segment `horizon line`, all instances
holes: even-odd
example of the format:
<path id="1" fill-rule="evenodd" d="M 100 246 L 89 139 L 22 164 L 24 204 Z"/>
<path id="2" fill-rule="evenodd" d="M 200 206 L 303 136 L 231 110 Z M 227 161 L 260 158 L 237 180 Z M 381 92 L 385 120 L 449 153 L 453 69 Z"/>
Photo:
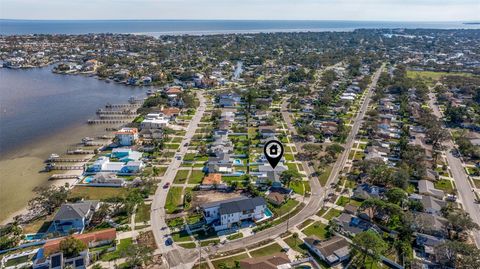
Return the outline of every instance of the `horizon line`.
<path id="1" fill-rule="evenodd" d="M 0 21 L 251 21 L 287 21 L 296 22 L 294 21 L 303 22 L 364 22 L 408 22 L 417 23 L 421 22 L 440 23 L 450 22 L 467 23 L 480 23 L 480 21 L 472 20 L 359 20 L 337 19 L 130 19 L 126 18 L 120 19 L 24 19 L 0 18 Z"/>

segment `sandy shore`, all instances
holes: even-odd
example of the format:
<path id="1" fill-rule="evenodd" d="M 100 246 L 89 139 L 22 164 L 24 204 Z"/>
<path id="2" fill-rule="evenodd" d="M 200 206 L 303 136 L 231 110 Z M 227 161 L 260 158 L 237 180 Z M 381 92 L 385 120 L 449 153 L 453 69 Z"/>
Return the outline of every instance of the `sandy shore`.
<path id="1" fill-rule="evenodd" d="M 67 182 L 71 184 L 75 181 L 74 179 L 62 180 L 47 180 L 51 175 L 64 173 L 75 174 L 79 174 L 82 172 L 78 170 L 48 172 L 50 173 L 42 172 L 45 166 L 44 160 L 48 158 L 51 153 L 56 153 L 60 155 L 65 155 L 66 150 L 70 148 L 75 148 L 82 138 L 87 136 L 93 137 L 102 135 L 106 133 L 104 125 L 88 125 L 83 123 L 76 126 L 66 128 L 62 131 L 48 137 L 43 137 L 11 152 L 4 154 L 0 160 L 0 174 L 3 178 L 0 182 L 0 221 L 2 224 L 8 222 L 15 216 L 24 212 L 29 200 L 34 197 L 34 188 L 38 186 L 53 184 L 58 185 L 63 185 Z M 73 158 L 81 158 L 82 156 L 69 155 Z"/>

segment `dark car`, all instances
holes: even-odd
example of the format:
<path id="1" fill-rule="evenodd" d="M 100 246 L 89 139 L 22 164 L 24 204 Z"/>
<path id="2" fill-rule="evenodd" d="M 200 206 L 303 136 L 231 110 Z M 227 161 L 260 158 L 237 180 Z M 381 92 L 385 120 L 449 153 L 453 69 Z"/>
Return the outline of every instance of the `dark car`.
<path id="1" fill-rule="evenodd" d="M 165 189 L 169 188 L 170 184 L 170 182 L 168 182 L 164 184 L 163 188 Z"/>
<path id="2" fill-rule="evenodd" d="M 172 245 L 173 243 L 173 242 L 172 238 L 168 238 L 165 242 L 165 245 L 168 246 Z"/>

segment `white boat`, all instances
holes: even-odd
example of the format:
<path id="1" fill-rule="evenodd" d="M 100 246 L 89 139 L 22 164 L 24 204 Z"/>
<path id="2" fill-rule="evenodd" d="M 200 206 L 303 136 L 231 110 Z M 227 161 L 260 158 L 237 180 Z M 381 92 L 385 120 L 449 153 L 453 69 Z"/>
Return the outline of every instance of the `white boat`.
<path id="1" fill-rule="evenodd" d="M 83 139 L 82 137 L 82 142 L 84 142 L 93 141 L 94 139 L 95 138 L 88 137 L 84 137 Z"/>
<path id="2" fill-rule="evenodd" d="M 50 161 L 52 159 L 58 158 L 61 157 L 57 154 L 53 153 L 49 156 Z"/>

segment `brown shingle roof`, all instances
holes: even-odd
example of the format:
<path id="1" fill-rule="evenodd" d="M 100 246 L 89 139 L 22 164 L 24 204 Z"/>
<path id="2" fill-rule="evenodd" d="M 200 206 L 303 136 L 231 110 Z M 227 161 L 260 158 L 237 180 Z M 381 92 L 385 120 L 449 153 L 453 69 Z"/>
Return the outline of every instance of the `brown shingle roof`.
<path id="1" fill-rule="evenodd" d="M 327 240 L 323 241 L 322 241 L 315 236 L 311 236 L 313 237 L 309 237 L 305 238 L 305 242 L 314 247 L 317 248 L 324 257 L 327 257 L 331 255 L 336 251 L 349 246 L 349 245 L 348 241 L 344 238 L 340 236 L 335 236 Z"/>

